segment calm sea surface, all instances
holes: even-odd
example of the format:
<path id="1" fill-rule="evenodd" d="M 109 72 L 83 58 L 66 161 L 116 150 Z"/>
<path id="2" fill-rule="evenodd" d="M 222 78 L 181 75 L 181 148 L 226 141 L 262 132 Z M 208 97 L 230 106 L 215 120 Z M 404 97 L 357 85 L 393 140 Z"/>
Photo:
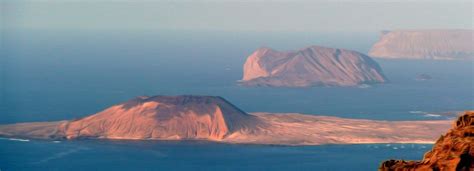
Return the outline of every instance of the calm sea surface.
<path id="1" fill-rule="evenodd" d="M 85 141 L 63 142 L 58 143 L 43 141 L 34 141 L 24 142 L 18 141 L 0 140 L 0 164 L 2 171 L 33 170 L 43 171 L 48 170 L 175 170 L 224 170 L 235 171 L 248 170 L 252 171 L 271 170 L 326 170 L 337 171 L 360 170 L 376 170 L 380 163 L 380 159 L 390 158 L 419 159 L 432 145 L 410 144 L 333 145 L 292 147 L 284 146 L 242 145 L 219 144 L 204 142 L 165 142 L 131 141 Z"/>
<path id="2" fill-rule="evenodd" d="M 366 53 L 377 39 L 378 33 L 280 33 L 230 32 L 152 31 L 86 31 L 64 30 L 26 30 L 18 31 L 8 30 L 2 40 L 0 64 L 0 124 L 20 122 L 59 120 L 77 118 L 95 113 L 112 105 L 140 95 L 176 95 L 189 94 L 222 96 L 246 112 L 291 112 L 337 116 L 341 117 L 386 120 L 449 119 L 438 114 L 443 112 L 474 109 L 473 62 L 466 61 L 377 60 L 390 80 L 389 84 L 372 86 L 367 88 L 329 88 L 325 87 L 297 89 L 287 88 L 250 88 L 237 86 L 236 81 L 242 77 L 242 66 L 247 56 L 258 47 L 266 46 L 281 50 L 295 49 L 311 45 L 319 45 L 351 49 Z M 295 147 L 248 145 L 233 145 L 195 142 L 86 141 L 64 142 L 57 143 L 46 141 L 15 141 L 3 139 L 0 143 L 0 167 L 1 171 L 19 170 L 255 170 L 375 170 L 381 160 L 389 158 L 420 159 L 430 145 L 393 144 L 363 145 L 334 145 Z M 414 80 L 418 74 L 430 74 L 434 79 L 425 81 Z"/>

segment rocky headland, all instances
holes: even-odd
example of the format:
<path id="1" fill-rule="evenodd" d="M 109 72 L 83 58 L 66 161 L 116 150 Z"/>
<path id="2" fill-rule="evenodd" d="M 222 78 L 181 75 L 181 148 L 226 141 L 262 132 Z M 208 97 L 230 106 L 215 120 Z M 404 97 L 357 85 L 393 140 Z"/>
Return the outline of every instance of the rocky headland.
<path id="1" fill-rule="evenodd" d="M 388 160 L 382 163 L 379 170 L 382 171 L 433 171 L 437 170 L 442 171 L 470 171 L 474 170 L 474 111 L 466 111 L 464 115 L 460 116 L 449 131 L 438 139 L 432 149 L 432 150 L 426 153 L 421 161 Z"/>

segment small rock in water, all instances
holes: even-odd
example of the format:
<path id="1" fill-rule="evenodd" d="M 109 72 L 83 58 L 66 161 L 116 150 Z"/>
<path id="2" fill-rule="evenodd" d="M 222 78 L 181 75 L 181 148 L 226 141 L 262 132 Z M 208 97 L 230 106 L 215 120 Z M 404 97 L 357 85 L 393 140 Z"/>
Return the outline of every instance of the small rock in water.
<path id="1" fill-rule="evenodd" d="M 421 74 L 417 76 L 416 79 L 416 80 L 421 81 L 431 80 L 432 78 L 430 75 L 426 74 Z"/>

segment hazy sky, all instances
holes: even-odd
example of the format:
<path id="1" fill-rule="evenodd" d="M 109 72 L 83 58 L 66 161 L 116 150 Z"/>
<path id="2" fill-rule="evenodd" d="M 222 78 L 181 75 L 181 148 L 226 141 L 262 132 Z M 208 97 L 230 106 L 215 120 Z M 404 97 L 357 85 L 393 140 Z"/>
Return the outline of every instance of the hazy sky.
<path id="1" fill-rule="evenodd" d="M 234 1 L 230 0 L 218 1 L 205 0 L 191 1 L 152 1 L 148 0 L 120 1 L 115 0 L 85 1 L 65 0 L 61 1 L 43 0 L 30 1 L 18 0 L 1 0 L 2 28 L 32 28 L 55 29 L 174 29 L 197 30 L 258 31 L 308 31 L 347 30 L 368 31 L 388 29 L 419 29 L 458 28 L 471 29 L 473 25 L 473 3 L 469 1 L 442 1 L 424 0 L 420 1 L 410 0 L 393 1 L 393 0 L 374 1 L 360 0 L 355 1 L 343 0 L 331 1 L 327 0 L 305 1 L 270 1 L 266 0 L 254 1 Z"/>

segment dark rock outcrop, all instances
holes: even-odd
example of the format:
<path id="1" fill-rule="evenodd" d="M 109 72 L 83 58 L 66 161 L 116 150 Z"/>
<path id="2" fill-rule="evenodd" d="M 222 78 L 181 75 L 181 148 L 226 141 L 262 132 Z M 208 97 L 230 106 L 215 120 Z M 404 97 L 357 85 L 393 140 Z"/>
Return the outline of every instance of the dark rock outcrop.
<path id="1" fill-rule="evenodd" d="M 445 135 L 440 137 L 436 142 L 432 150 L 426 153 L 422 161 L 417 161 L 389 160 L 382 163 L 379 170 L 382 171 L 455 171 L 470 171 L 474 170 L 474 111 L 467 111 L 464 115 L 460 116 L 454 124 L 453 128 L 446 133 Z"/>

